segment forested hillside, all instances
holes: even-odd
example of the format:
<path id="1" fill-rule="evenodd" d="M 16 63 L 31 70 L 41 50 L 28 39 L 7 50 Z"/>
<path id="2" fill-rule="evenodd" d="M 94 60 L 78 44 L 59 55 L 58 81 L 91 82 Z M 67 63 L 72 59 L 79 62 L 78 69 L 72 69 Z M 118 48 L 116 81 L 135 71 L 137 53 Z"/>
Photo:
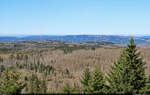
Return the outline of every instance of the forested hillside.
<path id="1" fill-rule="evenodd" d="M 0 52 L 0 93 L 3 94 L 54 94 L 58 93 L 71 94 L 94 94 L 131 94 L 150 93 L 150 55 L 149 48 L 141 48 L 137 47 L 133 39 L 131 39 L 129 43 L 126 47 L 120 47 L 112 43 L 100 42 L 102 43 L 62 43 L 50 41 L 36 42 L 26 42 L 4 43 L 6 42 L 1 43 Z M 8 46 L 9 50 L 5 48 Z"/>
<path id="2" fill-rule="evenodd" d="M 70 42 L 100 42 L 104 41 L 105 42 L 109 42 L 121 44 L 127 44 L 129 41 L 131 37 L 132 36 L 127 36 L 111 35 L 73 35 L 59 36 L 41 35 L 34 35 L 30 36 L 23 36 L 19 37 L 13 36 L 0 36 L 0 42 L 11 42 L 26 41 L 32 41 L 47 40 L 56 40 Z M 150 37 L 148 36 L 134 36 L 135 40 L 135 43 L 138 44 L 150 44 Z"/>

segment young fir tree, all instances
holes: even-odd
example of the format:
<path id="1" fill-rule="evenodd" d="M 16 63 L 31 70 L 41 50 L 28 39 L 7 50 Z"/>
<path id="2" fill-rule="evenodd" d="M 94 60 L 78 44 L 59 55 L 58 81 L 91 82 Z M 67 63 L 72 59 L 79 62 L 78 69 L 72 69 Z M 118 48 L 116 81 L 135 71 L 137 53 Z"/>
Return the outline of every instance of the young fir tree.
<path id="1" fill-rule="evenodd" d="M 0 55 L 0 62 L 3 62 L 3 59 Z"/>
<path id="2" fill-rule="evenodd" d="M 66 94 L 70 94 L 77 93 L 74 87 L 71 87 L 67 82 L 63 88 L 63 93 Z"/>
<path id="3" fill-rule="evenodd" d="M 114 66 L 112 66 L 110 73 L 109 73 L 107 78 L 109 83 L 109 85 L 111 89 L 112 93 L 124 94 L 127 93 L 140 93 L 140 91 L 145 85 L 145 80 L 146 82 L 145 75 L 145 66 L 144 68 L 145 63 L 143 62 L 139 52 L 137 52 L 136 46 L 134 42 L 133 38 L 131 38 L 130 43 L 131 44 L 128 44 L 127 48 L 124 49 L 120 57 L 117 62 L 117 63 L 114 64 Z"/>
<path id="4" fill-rule="evenodd" d="M 105 85 L 105 81 L 103 77 L 103 73 L 97 69 L 96 68 L 92 74 L 92 77 L 89 82 L 88 86 L 89 84 L 89 86 L 87 90 L 88 94 L 94 93 L 95 94 L 103 94 L 104 93 Z"/>
<path id="5" fill-rule="evenodd" d="M 43 79 L 41 82 L 41 86 L 40 87 L 41 89 L 40 90 L 41 94 L 46 94 L 47 90 L 46 81 Z"/>
<path id="6" fill-rule="evenodd" d="M 40 83 L 41 83 L 36 74 L 32 74 L 31 78 L 30 76 L 29 89 L 29 93 L 32 94 L 37 94 L 41 93 L 40 90 Z"/>
<path id="7" fill-rule="evenodd" d="M 19 73 L 18 73 L 14 71 L 13 71 L 5 70 L 7 71 L 3 71 L 1 76 L 0 79 L 0 93 L 3 94 L 17 94 L 21 93 L 22 89 L 24 88 L 24 84 L 20 82 L 19 81 L 20 76 Z"/>
<path id="8" fill-rule="evenodd" d="M 89 86 L 89 82 L 91 78 L 91 74 L 90 73 L 89 68 L 86 68 L 82 77 L 81 81 L 80 81 L 82 85 L 83 89 L 83 93 L 86 93 L 84 94 L 88 93 Z"/>

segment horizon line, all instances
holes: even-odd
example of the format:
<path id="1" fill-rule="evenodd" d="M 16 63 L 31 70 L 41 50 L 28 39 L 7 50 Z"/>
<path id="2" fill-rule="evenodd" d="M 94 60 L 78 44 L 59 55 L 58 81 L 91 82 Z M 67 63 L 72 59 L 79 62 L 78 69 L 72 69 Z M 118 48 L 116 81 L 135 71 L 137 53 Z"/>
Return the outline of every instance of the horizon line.
<path id="1" fill-rule="evenodd" d="M 119 35 L 113 34 L 66 34 L 62 35 L 54 34 L 56 35 L 52 34 L 42 34 L 44 35 L 36 34 L 10 34 L 6 35 L 0 35 L 0 37 L 19 37 L 32 36 L 76 36 L 85 35 L 89 36 L 87 35 L 92 36 L 130 36 L 137 37 L 150 36 L 150 34 L 142 34 L 144 35 L 138 34 L 117 34 Z"/>

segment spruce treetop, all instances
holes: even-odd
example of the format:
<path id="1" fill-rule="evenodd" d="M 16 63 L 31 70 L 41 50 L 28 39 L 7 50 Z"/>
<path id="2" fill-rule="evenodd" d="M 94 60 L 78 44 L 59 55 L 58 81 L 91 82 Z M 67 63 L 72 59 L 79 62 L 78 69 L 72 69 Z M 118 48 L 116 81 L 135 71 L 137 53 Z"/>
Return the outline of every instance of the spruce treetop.
<path id="1" fill-rule="evenodd" d="M 131 38 L 130 42 L 127 46 L 123 51 L 116 63 L 112 66 L 110 73 L 108 75 L 108 79 L 107 77 L 110 86 L 112 90 L 112 93 L 117 93 L 121 94 L 130 93 L 139 93 L 139 92 L 145 85 L 145 66 L 144 68 L 145 63 L 143 62 L 139 52 L 137 52 L 136 45 L 133 38 Z"/>

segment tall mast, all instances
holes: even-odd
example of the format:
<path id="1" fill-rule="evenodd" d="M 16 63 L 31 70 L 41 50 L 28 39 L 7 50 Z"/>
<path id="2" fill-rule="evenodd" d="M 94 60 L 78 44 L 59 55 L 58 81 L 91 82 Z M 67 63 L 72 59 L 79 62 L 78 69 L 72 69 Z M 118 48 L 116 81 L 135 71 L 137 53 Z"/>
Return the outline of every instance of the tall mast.
<path id="1" fill-rule="evenodd" d="M 40 41 L 42 41 L 42 23 L 40 26 Z"/>

